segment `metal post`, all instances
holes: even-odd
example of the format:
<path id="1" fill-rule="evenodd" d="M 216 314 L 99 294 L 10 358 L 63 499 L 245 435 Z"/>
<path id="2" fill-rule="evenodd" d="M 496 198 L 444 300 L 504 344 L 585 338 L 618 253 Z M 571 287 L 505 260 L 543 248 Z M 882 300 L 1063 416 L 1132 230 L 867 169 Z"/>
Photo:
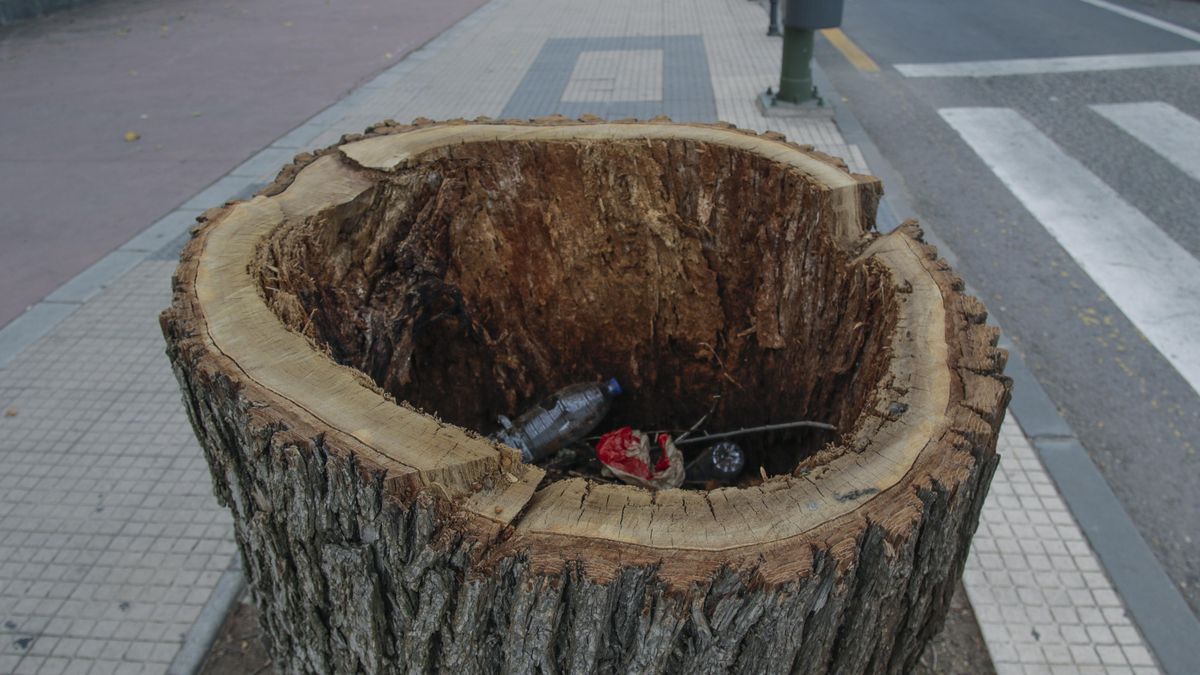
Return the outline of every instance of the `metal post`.
<path id="1" fill-rule="evenodd" d="M 779 0 L 770 0 L 769 7 L 769 25 L 767 33 L 768 36 L 779 36 L 781 35 L 779 27 Z"/>
<path id="2" fill-rule="evenodd" d="M 840 26 L 845 0 L 783 0 L 783 48 L 780 83 L 778 93 L 774 92 L 769 88 L 757 98 L 757 105 L 765 116 L 826 115 L 830 112 L 818 95 L 813 83 L 812 68 L 815 30 Z"/>
<path id="3" fill-rule="evenodd" d="M 814 47 L 814 30 L 798 28 L 785 25 L 783 39 L 783 52 L 780 85 L 776 100 L 797 104 L 815 99 L 815 91 L 812 78 L 811 63 Z"/>

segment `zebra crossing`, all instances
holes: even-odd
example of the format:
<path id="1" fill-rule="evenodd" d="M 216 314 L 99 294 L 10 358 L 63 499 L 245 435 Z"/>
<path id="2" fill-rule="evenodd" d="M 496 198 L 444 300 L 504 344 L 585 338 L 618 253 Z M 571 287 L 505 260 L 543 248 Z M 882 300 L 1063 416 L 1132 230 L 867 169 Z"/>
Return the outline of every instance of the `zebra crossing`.
<path id="1" fill-rule="evenodd" d="M 1093 105 L 1090 108 L 1124 130 L 1200 183 L 1200 121 L 1164 102 L 1163 101 Z"/>
<path id="2" fill-rule="evenodd" d="M 1058 242 L 1198 394 L 1200 390 L 1200 313 L 1200 262 L 1157 225 L 1015 109 L 998 107 L 939 108 L 938 113 L 1021 203 Z M 1130 135 L 1200 183 L 1200 121 L 1163 101 L 1091 105 L 1089 112 L 1101 115 L 1122 132 Z"/>

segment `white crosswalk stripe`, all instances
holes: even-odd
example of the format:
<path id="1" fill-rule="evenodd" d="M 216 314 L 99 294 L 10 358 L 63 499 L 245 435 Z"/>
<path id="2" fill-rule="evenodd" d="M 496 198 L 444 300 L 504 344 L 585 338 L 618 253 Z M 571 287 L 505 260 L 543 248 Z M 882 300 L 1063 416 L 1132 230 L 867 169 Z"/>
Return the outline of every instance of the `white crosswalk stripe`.
<path id="1" fill-rule="evenodd" d="M 1086 3 L 1123 16 L 1130 19 L 1152 26 L 1196 42 L 1200 42 L 1200 33 L 1146 14 L 1106 0 L 1080 0 Z"/>
<path id="2" fill-rule="evenodd" d="M 996 175 L 1198 393 L 1200 389 L 1200 327 L 1200 263 L 1145 216 L 1016 111 L 1006 108 L 947 108 L 938 111 Z"/>
<path id="3" fill-rule="evenodd" d="M 1156 101 L 1116 104 L 1092 105 L 1091 108 L 1152 149 L 1194 179 L 1200 182 L 1200 121 L 1164 102 Z"/>
<path id="4" fill-rule="evenodd" d="M 1183 67 L 1200 65 L 1200 50 L 1185 51 L 1087 56 L 1076 56 L 939 63 L 901 63 L 893 67 L 904 76 L 910 78 L 972 77 L 976 78 L 1063 73 L 1090 72 L 1169 67 Z"/>

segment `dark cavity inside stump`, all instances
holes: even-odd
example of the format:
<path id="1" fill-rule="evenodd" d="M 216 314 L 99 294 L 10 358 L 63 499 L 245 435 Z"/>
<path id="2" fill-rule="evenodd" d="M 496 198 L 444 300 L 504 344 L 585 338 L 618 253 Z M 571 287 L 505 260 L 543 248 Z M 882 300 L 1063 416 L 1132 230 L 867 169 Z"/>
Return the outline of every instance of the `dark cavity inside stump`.
<path id="1" fill-rule="evenodd" d="M 704 428 L 715 431 L 804 419 L 827 422 L 845 431 L 859 417 L 885 368 L 894 312 L 880 266 L 853 261 L 822 222 L 813 184 L 785 166 L 753 152 L 692 139 L 588 141 L 488 141 L 454 146 L 384 177 L 368 199 L 278 232 L 267 244 L 260 272 L 268 299 L 293 329 L 306 331 L 340 363 L 362 371 L 390 395 L 457 425 L 488 434 L 499 414 L 515 415 L 565 384 L 616 377 L 626 389 L 597 433 L 626 424 L 643 430 L 687 429 L 717 404 Z M 748 457 L 746 476 L 785 473 L 839 435 L 824 430 L 800 429 L 739 437 Z"/>

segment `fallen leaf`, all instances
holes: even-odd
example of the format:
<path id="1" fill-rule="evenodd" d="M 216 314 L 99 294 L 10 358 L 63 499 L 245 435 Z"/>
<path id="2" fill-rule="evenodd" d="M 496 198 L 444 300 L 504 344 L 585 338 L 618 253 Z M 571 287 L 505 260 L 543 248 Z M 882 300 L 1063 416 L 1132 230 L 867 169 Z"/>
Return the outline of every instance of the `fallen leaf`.
<path id="1" fill-rule="evenodd" d="M 127 142 L 135 142 L 141 138 L 140 134 L 134 131 L 127 131 L 124 135 L 124 140 Z"/>

